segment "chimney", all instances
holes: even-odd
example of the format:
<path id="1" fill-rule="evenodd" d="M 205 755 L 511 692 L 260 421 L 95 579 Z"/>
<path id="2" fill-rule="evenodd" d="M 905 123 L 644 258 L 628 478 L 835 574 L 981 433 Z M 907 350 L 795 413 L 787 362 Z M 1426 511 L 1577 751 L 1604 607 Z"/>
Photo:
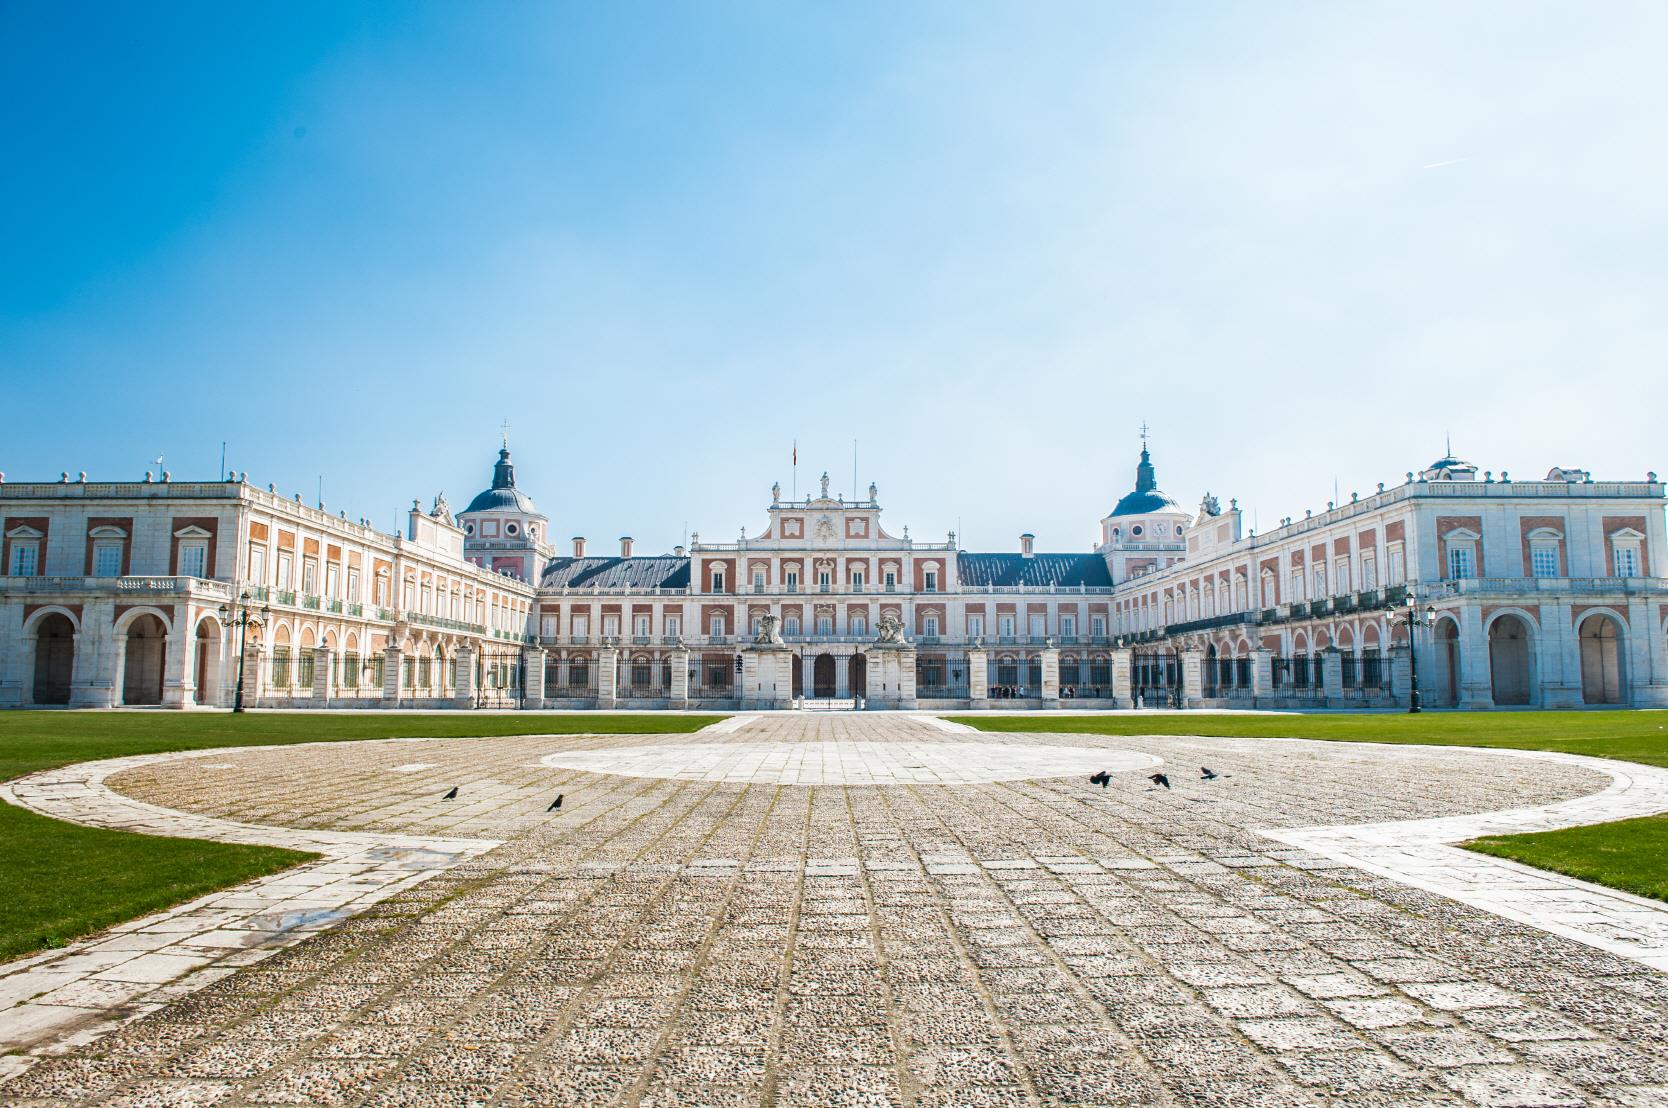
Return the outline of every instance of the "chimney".
<path id="1" fill-rule="evenodd" d="M 686 556 L 686 549 L 683 545 L 674 546 L 674 555 L 678 557 L 682 557 Z"/>
<path id="2" fill-rule="evenodd" d="M 582 559 L 585 555 L 585 538 L 581 536 L 576 536 L 572 538 L 573 546 L 573 557 Z"/>
<path id="3" fill-rule="evenodd" d="M 1023 557 L 1029 558 L 1033 556 L 1034 535 L 1030 533 L 1025 533 L 1020 536 L 1020 551 Z"/>
<path id="4" fill-rule="evenodd" d="M 623 559 L 632 557 L 633 539 L 629 536 L 624 536 L 620 538 L 620 555 Z"/>

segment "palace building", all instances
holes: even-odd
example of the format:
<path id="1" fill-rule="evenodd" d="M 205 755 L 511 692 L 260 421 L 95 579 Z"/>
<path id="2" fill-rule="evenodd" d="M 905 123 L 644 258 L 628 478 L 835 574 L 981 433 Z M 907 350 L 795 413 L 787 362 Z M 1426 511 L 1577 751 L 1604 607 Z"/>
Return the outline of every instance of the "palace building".
<path id="1" fill-rule="evenodd" d="M 119 706 L 666 708 L 1406 707 L 1415 680 L 1428 707 L 1668 705 L 1668 575 L 1664 575 L 1664 486 L 1653 472 L 1641 481 L 1596 481 L 1582 469 L 1555 467 L 1541 480 L 1518 481 L 1446 456 L 1399 484 L 1258 533 L 1209 494 L 1191 511 L 1160 490 L 1150 452 L 1143 446 L 1133 488 L 1103 517 L 1091 552 L 1041 553 L 1026 533 L 1011 552 L 973 552 L 888 529 L 874 484 L 862 500 L 819 494 L 786 501 L 775 486 L 761 526 L 730 542 L 691 541 L 667 554 L 639 555 L 628 536 L 610 553 L 590 553 L 583 537 L 559 554 L 546 518 L 519 486 L 506 443 L 487 489 L 454 515 L 442 495 L 426 511 L 414 500 L 404 533 L 395 535 L 251 485 L 246 475 L 218 482 L 93 482 L 63 474 L 56 483 L 0 483 L 0 706 Z"/>

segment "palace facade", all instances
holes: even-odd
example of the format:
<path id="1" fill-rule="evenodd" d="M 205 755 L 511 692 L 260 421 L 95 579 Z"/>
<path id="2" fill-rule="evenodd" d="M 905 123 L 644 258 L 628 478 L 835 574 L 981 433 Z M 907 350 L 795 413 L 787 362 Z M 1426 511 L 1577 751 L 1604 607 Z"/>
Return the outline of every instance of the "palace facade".
<path id="1" fill-rule="evenodd" d="M 1557 467 L 1538 481 L 1497 477 L 1449 455 L 1398 484 L 1257 534 L 1208 493 L 1194 512 L 1161 491 L 1144 447 L 1133 487 L 1100 521 L 1097 545 L 1088 553 L 1040 553 L 1027 533 L 1012 552 L 976 552 L 887 530 L 875 485 L 862 500 L 819 494 L 785 501 L 774 487 L 762 527 L 731 542 L 691 541 L 667 554 L 638 555 L 626 536 L 615 553 L 590 553 L 583 537 L 558 554 L 546 518 L 519 487 L 507 445 L 487 489 L 456 515 L 441 496 L 426 511 L 414 500 L 404 534 L 389 534 L 235 478 L 224 481 L 100 483 L 63 475 L 54 483 L 0 483 L 0 706 L 157 706 L 649 708 L 854 707 L 1405 707 L 1416 676 L 1427 707 L 1668 705 L 1668 575 L 1664 575 L 1664 486 L 1653 472 L 1642 481 L 1596 481 L 1584 470 Z"/>

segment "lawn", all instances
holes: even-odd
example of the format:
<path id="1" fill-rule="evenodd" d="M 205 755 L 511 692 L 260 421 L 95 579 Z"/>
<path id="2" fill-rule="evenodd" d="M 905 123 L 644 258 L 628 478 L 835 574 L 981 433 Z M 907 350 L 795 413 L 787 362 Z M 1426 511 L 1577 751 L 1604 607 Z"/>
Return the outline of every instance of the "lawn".
<path id="1" fill-rule="evenodd" d="M 960 716 L 953 719 L 985 731 L 1120 735 L 1175 734 L 1230 737 L 1296 737 L 1329 740 L 1526 749 L 1565 752 L 1668 767 L 1668 711 L 1545 711 L 1533 712 L 1246 716 L 1194 712 L 1157 715 L 1060 716 Z M 1653 898 L 1668 900 L 1668 815 L 1664 815 L 1533 834 L 1491 837 L 1465 844 L 1468 848 Z"/>
<path id="2" fill-rule="evenodd" d="M 314 856 L 284 849 L 156 837 L 84 827 L 43 817 L 8 804 L 0 804 L 0 920 L 0 960 L 62 945 L 112 925 L 293 865 Z M 676 733 L 692 731 L 723 717 L 679 715 L 554 715 L 406 714 L 328 715 L 309 713 L 206 714 L 73 712 L 0 712 L 0 780 L 75 762 L 139 754 L 223 747 L 398 737 L 464 737 L 567 733 Z"/>

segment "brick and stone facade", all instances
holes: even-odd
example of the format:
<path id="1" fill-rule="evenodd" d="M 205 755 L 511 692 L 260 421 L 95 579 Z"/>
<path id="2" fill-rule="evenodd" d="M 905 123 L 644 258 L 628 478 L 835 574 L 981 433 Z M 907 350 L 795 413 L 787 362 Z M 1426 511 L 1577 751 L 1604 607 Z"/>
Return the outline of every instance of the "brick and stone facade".
<path id="1" fill-rule="evenodd" d="M 1104 518 L 1092 553 L 1040 553 L 1026 534 L 1012 553 L 980 553 L 887 530 L 875 486 L 860 500 L 819 494 L 785 501 L 774 487 L 763 526 L 730 542 L 691 541 L 667 554 L 638 554 L 626 536 L 616 552 L 555 551 L 545 518 L 519 488 L 506 446 L 489 487 L 454 517 L 442 497 L 426 512 L 414 501 L 405 533 L 393 536 L 234 479 L 221 483 L 0 483 L 0 706 L 230 705 L 241 651 L 245 702 L 265 706 L 761 707 L 847 703 L 872 707 L 1405 706 L 1415 665 L 1428 707 L 1668 705 L 1668 580 L 1663 576 L 1664 486 L 1656 479 L 1604 483 L 1577 469 L 1554 468 L 1544 480 L 1513 481 L 1447 457 L 1402 483 L 1258 534 L 1209 494 L 1190 512 L 1159 490 L 1151 457 L 1143 448 L 1133 489 Z M 256 614 L 246 638 L 230 619 L 246 606 Z"/>

